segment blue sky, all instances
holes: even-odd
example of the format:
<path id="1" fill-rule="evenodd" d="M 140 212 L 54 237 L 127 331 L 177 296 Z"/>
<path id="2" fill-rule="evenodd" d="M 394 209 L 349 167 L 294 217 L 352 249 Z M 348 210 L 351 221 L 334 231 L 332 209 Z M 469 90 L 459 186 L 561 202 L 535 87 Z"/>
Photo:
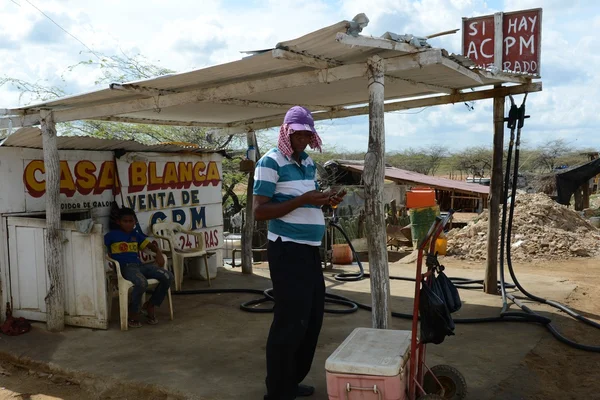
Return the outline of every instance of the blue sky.
<path id="1" fill-rule="evenodd" d="M 307 0 L 300 2 L 289 0 L 217 1 L 165 0 L 105 0 L 101 2 L 84 0 L 29 0 L 95 51 L 110 54 L 122 52 L 129 54 L 141 53 L 153 62 L 178 71 L 188 70 L 239 59 L 240 51 L 272 47 L 278 42 L 290 39 L 364 12 L 372 21 L 363 34 L 378 36 L 387 31 L 424 35 L 461 27 L 461 17 L 543 7 L 542 76 L 545 91 L 529 96 L 527 112 L 532 115 L 523 132 L 526 143 L 533 146 L 559 137 L 576 146 L 600 148 L 600 52 L 600 3 L 593 0 L 419 0 L 339 0 L 335 1 Z M 86 48 L 49 21 L 24 0 L 13 0 L 0 3 L 0 74 L 25 80 L 62 85 L 70 93 L 96 89 L 97 70 L 80 68 L 70 73 L 66 67 L 91 58 Z M 460 104 L 386 114 L 386 142 L 388 151 L 400 151 L 409 147 L 425 147 L 432 144 L 441 144 L 456 150 L 469 146 L 489 146 L 492 141 L 492 101 L 479 101 L 472 112 Z M 363 150 L 367 148 L 368 126 L 365 116 L 322 122 L 319 127 L 326 145 L 342 150 Z M 431 45 L 460 53 L 460 33 L 430 40 Z M 19 105 L 18 92 L 3 86 L 0 90 L 1 107 Z"/>

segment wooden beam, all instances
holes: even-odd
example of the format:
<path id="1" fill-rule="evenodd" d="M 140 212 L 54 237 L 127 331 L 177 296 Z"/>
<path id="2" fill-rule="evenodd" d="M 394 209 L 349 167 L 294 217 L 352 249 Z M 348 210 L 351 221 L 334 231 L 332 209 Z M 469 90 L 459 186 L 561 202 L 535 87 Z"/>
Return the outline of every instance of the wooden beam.
<path id="1" fill-rule="evenodd" d="M 493 150 L 492 171 L 489 200 L 487 251 L 487 261 L 484 282 L 484 291 L 489 294 L 498 294 L 497 278 L 498 272 L 498 253 L 500 222 L 500 206 L 503 189 L 503 165 L 504 143 L 504 117 L 505 109 L 504 105 L 505 101 L 505 97 L 495 97 L 494 102 L 493 117 L 494 129 Z"/>
<path id="2" fill-rule="evenodd" d="M 369 112 L 369 140 L 368 151 L 365 157 L 365 164 L 363 176 L 365 184 L 365 208 L 368 246 L 369 250 L 369 267 L 371 278 L 372 314 L 372 326 L 376 329 L 387 329 L 389 325 L 389 319 L 391 314 L 389 306 L 390 296 L 386 229 L 385 224 L 383 187 L 385 176 L 385 165 L 384 161 L 385 149 L 384 100 L 384 60 L 377 56 L 373 56 L 368 61 Z"/>
<path id="3" fill-rule="evenodd" d="M 585 209 L 590 208 L 590 181 L 588 179 L 582 186 L 583 196 L 582 203 L 583 201 L 582 207 L 583 205 L 582 209 Z"/>
<path id="4" fill-rule="evenodd" d="M 517 95 L 518 94 L 538 92 L 542 90 L 542 82 L 538 82 L 529 84 L 510 86 L 478 91 L 460 92 L 452 95 L 434 96 L 418 99 L 393 102 L 385 104 L 385 112 L 404 110 L 441 105 L 467 102 L 493 98 L 499 96 Z M 227 135 L 245 133 L 249 129 L 253 129 L 257 130 L 271 128 L 280 125 L 285 115 L 284 114 L 267 117 L 263 120 L 240 121 L 229 124 L 228 128 L 217 129 L 213 130 L 212 133 Z M 312 114 L 315 121 L 325 120 L 365 115 L 369 113 L 369 106 L 359 106 L 361 107 L 346 108 L 328 112 L 316 112 Z"/>
<path id="5" fill-rule="evenodd" d="M 152 88 L 146 87 L 136 84 L 127 84 L 112 83 L 108 86 L 112 90 L 116 90 L 128 92 L 137 93 L 146 96 L 163 96 L 161 95 L 180 93 L 180 92 L 173 90 L 169 90 Z"/>
<path id="6" fill-rule="evenodd" d="M 450 209 L 453 210 L 454 210 L 454 199 L 456 198 L 454 189 L 453 191 L 452 189 L 451 196 L 451 202 Z M 451 230 L 453 226 L 452 219 L 450 219 L 449 228 Z"/>
<path id="7" fill-rule="evenodd" d="M 247 183 L 246 214 L 245 223 L 243 227 L 242 240 L 242 272 L 245 274 L 252 274 L 253 270 L 252 261 L 252 245 L 255 227 L 255 220 L 253 208 L 253 197 L 254 175 L 254 171 L 251 171 L 248 175 Z M 255 132 L 250 130 L 247 134 L 247 143 L 248 147 L 253 146 L 256 148 Z M 254 154 L 259 154 L 256 150 Z M 258 160 L 251 160 L 255 162 Z"/>
<path id="8" fill-rule="evenodd" d="M 395 72 L 399 72 L 418 69 L 431 65 L 442 64 L 446 58 L 442 56 L 442 51 L 438 49 L 431 49 L 412 54 L 407 54 L 392 58 L 385 59 L 385 73 L 388 74 Z"/>
<path id="9" fill-rule="evenodd" d="M 473 70 L 469 69 L 450 59 L 444 57 L 442 60 L 442 64 L 447 67 L 456 71 L 467 77 L 478 84 L 483 85 L 484 83 L 482 77 L 478 74 L 477 70 Z"/>
<path id="10" fill-rule="evenodd" d="M 111 117 L 105 117 L 98 120 L 102 121 L 123 123 L 142 124 L 162 125 L 169 126 L 186 126 L 209 127 L 213 128 L 220 127 L 227 127 L 227 123 L 214 123 L 210 122 L 190 121 L 162 120 L 152 119 L 146 118 L 142 118 L 122 117 L 115 116 Z"/>
<path id="11" fill-rule="evenodd" d="M 336 35 L 336 41 L 345 45 L 370 48 L 392 50 L 407 53 L 414 53 L 422 50 L 407 43 L 393 41 L 388 39 L 363 36 L 355 37 L 341 32 Z"/>
<path id="12" fill-rule="evenodd" d="M 521 76 L 509 73 L 498 71 L 500 72 L 491 73 L 493 72 L 481 69 L 478 69 L 478 73 L 485 78 L 488 79 L 498 81 L 496 80 L 501 80 L 505 83 L 528 84 L 532 82 L 533 76 Z"/>
<path id="13" fill-rule="evenodd" d="M 17 128 L 38 125 L 40 125 L 41 121 L 41 116 L 39 112 L 34 114 L 29 114 L 24 116 L 20 116 L 0 117 L 0 129 L 8 129 L 11 127 Z"/>
<path id="14" fill-rule="evenodd" d="M 59 332 L 64 330 L 65 318 L 64 272 L 62 262 L 62 241 L 61 224 L 60 201 L 60 165 L 56 131 L 52 113 L 47 111 L 42 111 L 42 121 L 43 150 L 46 186 L 46 221 L 45 258 L 49 281 L 49 288 L 45 299 L 47 310 L 47 329 L 52 332 Z"/>
<path id="15" fill-rule="evenodd" d="M 220 104 L 233 105 L 238 106 L 260 108 L 264 108 L 285 109 L 286 111 L 290 108 L 298 105 L 306 108 L 312 111 L 329 110 L 335 110 L 336 107 L 322 105 L 310 104 L 301 104 L 295 103 L 293 104 L 256 101 L 232 98 L 233 99 L 222 99 L 211 101 L 211 103 Z"/>
<path id="16" fill-rule="evenodd" d="M 290 61 L 296 64 L 313 68 L 320 69 L 325 69 L 337 67 L 343 64 L 342 63 L 334 60 L 329 60 L 321 58 L 314 56 L 310 56 L 282 49 L 273 49 L 272 52 L 272 57 L 281 60 Z"/>
<path id="17" fill-rule="evenodd" d="M 394 83 L 401 82 L 410 86 L 420 89 L 437 93 L 441 93 L 452 94 L 456 92 L 456 90 L 452 88 L 429 84 L 405 78 L 390 76 L 392 75 L 385 75 L 385 81 Z"/>
<path id="18" fill-rule="evenodd" d="M 504 42 L 503 37 L 503 12 L 498 12 L 494 14 L 494 66 L 498 71 L 502 71 L 503 69 L 502 63 L 503 55 Z"/>

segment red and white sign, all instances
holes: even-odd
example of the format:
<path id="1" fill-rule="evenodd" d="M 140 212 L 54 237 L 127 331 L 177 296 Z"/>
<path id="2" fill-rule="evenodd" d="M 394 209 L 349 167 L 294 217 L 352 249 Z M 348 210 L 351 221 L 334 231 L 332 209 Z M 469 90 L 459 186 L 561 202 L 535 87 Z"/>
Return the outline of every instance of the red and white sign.
<path id="1" fill-rule="evenodd" d="M 463 18 L 463 54 L 482 68 L 488 68 L 494 66 L 506 71 L 521 73 L 527 73 L 540 76 L 541 44 L 541 31 L 542 9 L 536 9 L 471 18 Z M 501 53 L 502 57 L 501 63 L 496 61 L 495 53 L 499 54 L 496 48 L 496 43 L 502 43 Z"/>

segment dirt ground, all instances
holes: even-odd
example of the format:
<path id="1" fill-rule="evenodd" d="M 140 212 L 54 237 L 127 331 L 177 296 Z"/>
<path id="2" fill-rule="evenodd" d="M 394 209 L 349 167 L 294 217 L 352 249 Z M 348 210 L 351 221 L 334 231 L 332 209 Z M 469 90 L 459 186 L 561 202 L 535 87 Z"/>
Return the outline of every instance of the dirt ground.
<path id="1" fill-rule="evenodd" d="M 496 400 L 529 399 L 600 399 L 600 354 L 580 351 L 561 344 L 542 328 L 526 324 L 513 324 L 514 328 L 502 327 L 503 335 L 515 335 L 515 341 L 528 334 L 537 335 L 540 339 L 514 366 L 507 377 L 489 387 L 481 387 L 476 371 L 489 367 L 485 363 L 494 363 L 510 354 L 511 349 L 507 348 L 505 354 L 498 354 L 498 343 L 510 343 L 510 338 L 491 338 L 496 342 L 486 345 L 486 335 L 473 335 L 475 328 L 469 328 L 468 341 L 459 342 L 460 333 L 454 343 L 461 343 L 462 348 L 456 348 L 450 345 L 434 347 L 429 352 L 434 362 L 440 359 L 452 359 L 463 373 L 469 376 L 469 384 L 480 387 L 471 393 L 469 399 L 487 398 Z M 154 395 L 114 391 L 101 397 L 94 393 L 95 385 L 78 384 L 70 382 L 63 377 L 34 371 L 28 367 L 20 368 L 2 362 L 0 372 L 0 399 L 90 399 L 94 398 L 139 400 L 146 399 L 174 400 L 180 397 L 165 394 Z M 582 314 L 600 322 L 600 269 L 600 259 L 572 259 L 567 261 L 547 263 L 541 262 L 514 265 L 518 273 L 523 275 L 523 281 L 535 279 L 553 279 L 564 284 L 570 294 L 566 301 L 569 306 Z M 581 343 L 600 345 L 600 332 L 568 318 L 556 316 L 557 330 Z M 449 276 L 482 276 L 482 264 L 448 258 L 442 261 L 448 268 Z M 405 275 L 413 267 L 391 264 L 390 269 L 392 275 Z M 464 298 L 472 304 L 475 299 L 485 297 L 477 293 L 465 293 Z M 396 329 L 406 329 L 403 322 L 394 322 L 392 327 Z M 324 343 L 331 339 L 331 333 L 324 332 L 321 339 Z M 256 273 L 265 275 L 264 267 L 257 266 Z M 336 346 L 326 343 L 328 353 Z M 541 311 L 554 312 L 549 308 L 541 307 Z M 0 344 L 8 339 L 4 336 L 0 336 Z M 361 317 L 363 323 L 368 320 L 368 316 Z M 336 317 L 329 316 L 329 321 L 336 321 Z M 209 301 L 212 306 L 217 306 L 217 302 Z M 322 372 L 316 370 L 315 375 L 321 376 Z M 392 283 L 392 288 L 396 287 L 401 283 Z M 207 300 L 197 300 L 199 305 Z M 466 332 L 468 328 L 460 328 Z M 322 364 L 324 360 L 317 360 Z"/>
<path id="2" fill-rule="evenodd" d="M 527 356 L 522 364 L 511 377 L 503 382 L 496 393 L 496 399 L 517 399 L 521 398 L 534 400 L 551 399 L 600 399 L 600 354 L 581 351 L 561 344 L 548 333 Z M 574 259 L 569 261 L 548 263 L 540 262 L 524 266 L 519 265 L 517 273 L 521 270 L 563 278 L 567 282 L 578 285 L 565 302 L 568 307 L 595 321 L 600 323 L 600 259 Z M 563 334 L 579 343 L 600 346 L 600 331 L 569 318 L 564 318 L 557 325 L 557 329 Z"/>
<path id="3" fill-rule="evenodd" d="M 61 377 L 50 374 L 39 372 L 16 366 L 3 361 L 0 365 L 0 400 L 25 400 L 29 399 L 33 400 L 78 399 L 85 399 L 87 394 L 80 386 L 68 381 Z"/>

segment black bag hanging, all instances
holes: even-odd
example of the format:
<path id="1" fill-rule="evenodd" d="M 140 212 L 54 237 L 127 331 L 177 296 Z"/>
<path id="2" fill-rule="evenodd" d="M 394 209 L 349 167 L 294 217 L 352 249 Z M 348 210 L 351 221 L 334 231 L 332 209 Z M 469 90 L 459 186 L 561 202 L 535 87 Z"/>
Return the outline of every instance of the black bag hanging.
<path id="1" fill-rule="evenodd" d="M 436 283 L 436 288 L 435 292 L 444 302 L 448 308 L 449 312 L 453 313 L 457 311 L 461 308 L 462 304 L 458 290 L 451 281 L 445 274 L 443 271 L 444 267 L 441 265 L 440 271 L 435 279 Z"/>
<path id="2" fill-rule="evenodd" d="M 428 343 L 439 344 L 443 342 L 446 336 L 454 335 L 455 324 L 446 305 L 442 299 L 430 288 L 426 282 L 423 282 L 420 294 L 419 312 L 420 316 L 420 342 L 424 344 Z"/>

